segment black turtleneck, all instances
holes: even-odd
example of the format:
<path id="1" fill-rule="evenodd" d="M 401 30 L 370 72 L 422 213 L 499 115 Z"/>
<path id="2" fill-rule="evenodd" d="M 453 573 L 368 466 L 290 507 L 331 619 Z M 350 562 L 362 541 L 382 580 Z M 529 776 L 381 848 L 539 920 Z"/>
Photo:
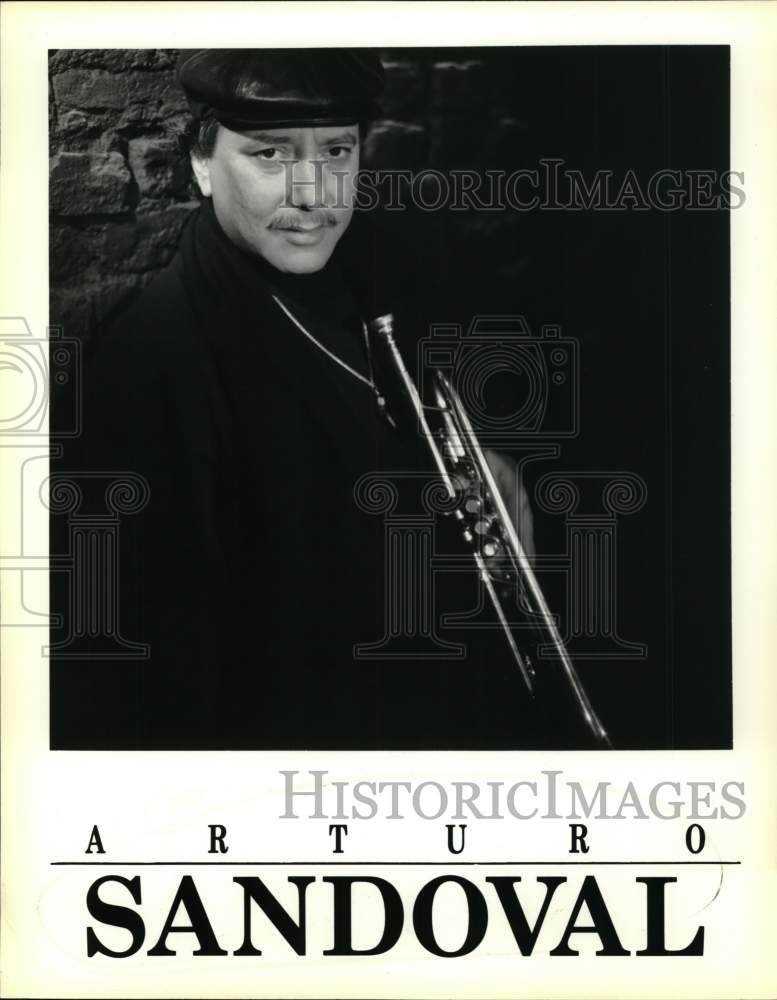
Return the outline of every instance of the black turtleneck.
<path id="1" fill-rule="evenodd" d="M 342 272 L 339 262 L 333 256 L 320 271 L 308 274 L 293 274 L 274 271 L 268 275 L 268 283 L 276 289 L 281 299 L 303 325 L 310 319 L 317 320 L 316 339 L 343 361 L 364 376 L 369 378 L 369 368 L 361 315 L 354 295 Z"/>
<path id="2" fill-rule="evenodd" d="M 348 243 L 354 244 L 354 236 L 346 231 L 334 253 L 320 271 L 299 274 L 279 271 L 260 256 L 246 251 L 239 251 L 260 281 L 279 297 L 300 323 L 307 328 L 312 325 L 316 326 L 315 339 L 347 364 L 365 377 L 370 376 L 363 324 L 369 317 L 363 315 L 363 297 L 356 294 L 354 287 L 359 278 L 352 273 L 353 250 L 343 249 Z M 201 211 L 222 242 L 229 241 L 217 220 L 211 200 L 203 202 Z M 232 246 L 230 251 L 235 252 L 237 248 Z"/>

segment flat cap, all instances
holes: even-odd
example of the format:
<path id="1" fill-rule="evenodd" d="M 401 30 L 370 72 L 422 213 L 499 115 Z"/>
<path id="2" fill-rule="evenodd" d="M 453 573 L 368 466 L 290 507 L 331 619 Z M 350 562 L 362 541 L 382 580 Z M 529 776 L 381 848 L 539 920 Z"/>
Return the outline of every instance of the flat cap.
<path id="1" fill-rule="evenodd" d="M 367 49 L 197 49 L 180 51 L 177 70 L 179 81 L 196 115 L 210 108 L 222 124 L 234 130 L 259 128 L 267 126 L 313 126 L 351 123 L 375 117 L 383 87 L 383 67 L 375 51 Z"/>

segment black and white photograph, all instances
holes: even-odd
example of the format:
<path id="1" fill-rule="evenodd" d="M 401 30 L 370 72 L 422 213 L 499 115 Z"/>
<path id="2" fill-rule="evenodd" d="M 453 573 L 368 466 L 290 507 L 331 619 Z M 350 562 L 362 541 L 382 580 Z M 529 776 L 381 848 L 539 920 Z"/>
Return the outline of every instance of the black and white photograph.
<path id="1" fill-rule="evenodd" d="M 0 536 L 0 993 L 10 998 L 164 998 L 654 1000 L 766 1000 L 775 995 L 777 683 L 774 667 L 777 248 L 777 7 L 760 2 L 182 2 L 4 2 L 0 11 Z"/>
<path id="2" fill-rule="evenodd" d="M 488 48 L 353 49 L 53 50 L 49 57 L 51 105 L 50 256 L 51 322 L 80 366 L 54 396 L 52 434 L 62 428 L 62 458 L 52 481 L 52 596 L 62 627 L 52 635 L 51 736 L 53 749 L 699 749 L 731 747 L 729 292 L 729 218 L 747 194 L 728 157 L 729 53 L 725 46 L 496 47 Z"/>

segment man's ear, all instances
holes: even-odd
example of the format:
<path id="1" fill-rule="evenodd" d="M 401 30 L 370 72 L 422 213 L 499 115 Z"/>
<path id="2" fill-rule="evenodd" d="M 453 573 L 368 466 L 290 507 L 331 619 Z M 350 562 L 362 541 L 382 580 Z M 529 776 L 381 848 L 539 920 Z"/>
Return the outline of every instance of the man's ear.
<path id="1" fill-rule="evenodd" d="M 192 154 L 190 158 L 192 169 L 199 189 L 203 197 L 210 197 L 212 192 L 210 173 L 210 160 Z"/>

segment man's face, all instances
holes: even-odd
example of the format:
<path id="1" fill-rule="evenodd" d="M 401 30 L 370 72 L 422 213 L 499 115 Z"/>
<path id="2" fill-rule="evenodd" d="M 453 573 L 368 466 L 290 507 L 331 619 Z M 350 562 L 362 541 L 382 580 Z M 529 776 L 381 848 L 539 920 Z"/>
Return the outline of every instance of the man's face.
<path id="1" fill-rule="evenodd" d="M 212 198 L 215 214 L 223 230 L 236 245 L 259 255 L 279 271 L 301 274 L 318 271 L 325 265 L 351 220 L 356 176 L 359 165 L 359 129 L 355 125 L 284 128 L 236 133 L 220 125 L 213 152 L 208 159 L 193 158 L 192 163 L 201 193 Z"/>

